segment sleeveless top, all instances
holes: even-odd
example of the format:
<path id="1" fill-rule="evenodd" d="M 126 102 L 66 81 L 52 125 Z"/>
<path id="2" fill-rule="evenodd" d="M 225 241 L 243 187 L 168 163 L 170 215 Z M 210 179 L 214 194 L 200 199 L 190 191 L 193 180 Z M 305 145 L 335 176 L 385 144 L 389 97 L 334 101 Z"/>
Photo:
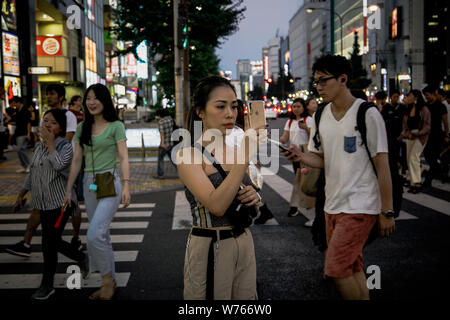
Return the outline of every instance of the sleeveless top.
<path id="1" fill-rule="evenodd" d="M 222 217 L 217 216 L 209 212 L 193 195 L 185 186 L 185 194 L 188 201 L 190 205 L 193 218 L 193 226 L 204 228 L 210 228 L 228 226 L 232 226 L 232 225 L 229 219 L 229 214 L 228 209 Z M 208 176 L 208 177 L 215 188 L 218 188 L 223 181 L 223 179 L 219 172 L 216 172 Z M 244 185 L 252 185 L 251 180 L 246 172 L 242 181 Z M 232 204 L 239 201 L 235 199 Z"/>

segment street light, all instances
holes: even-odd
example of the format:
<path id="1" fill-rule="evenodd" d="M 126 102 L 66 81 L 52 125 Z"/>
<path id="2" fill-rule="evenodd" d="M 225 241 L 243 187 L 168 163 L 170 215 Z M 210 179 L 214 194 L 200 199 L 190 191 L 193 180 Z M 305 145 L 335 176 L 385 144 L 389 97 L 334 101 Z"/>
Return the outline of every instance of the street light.
<path id="1" fill-rule="evenodd" d="M 334 13 L 339 19 L 340 23 L 340 27 L 341 39 L 340 38 L 341 46 L 341 56 L 343 56 L 343 18 L 349 13 L 354 10 L 361 9 L 365 8 L 362 6 L 358 6 L 346 12 L 345 14 L 341 15 L 335 12 Z M 312 13 L 315 10 L 319 10 L 330 11 L 331 13 L 331 10 L 326 8 L 313 8 L 309 7 L 311 8 L 307 8 L 304 10 L 308 13 Z M 379 5 L 373 4 L 368 7 L 368 10 L 372 13 L 379 9 L 380 7 Z"/>

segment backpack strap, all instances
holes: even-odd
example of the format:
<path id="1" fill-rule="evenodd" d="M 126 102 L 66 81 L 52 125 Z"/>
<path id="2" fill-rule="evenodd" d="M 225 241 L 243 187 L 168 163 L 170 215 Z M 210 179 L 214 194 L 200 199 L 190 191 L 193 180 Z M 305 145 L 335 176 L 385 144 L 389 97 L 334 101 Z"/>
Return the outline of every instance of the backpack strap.
<path id="1" fill-rule="evenodd" d="M 289 128 L 290 128 L 293 121 L 293 119 L 290 119 L 289 122 Z"/>
<path id="2" fill-rule="evenodd" d="M 321 117 L 326 105 L 320 107 L 319 106 L 314 115 L 314 117 L 316 129 L 315 133 L 313 137 L 314 147 L 318 150 L 321 144 L 319 130 L 319 126 Z"/>
<path id="3" fill-rule="evenodd" d="M 357 123 L 355 129 L 356 130 L 360 132 L 361 137 L 362 141 L 362 145 L 364 145 L 373 168 L 375 174 L 377 177 L 377 173 L 375 165 L 371 156 L 370 151 L 367 144 L 367 128 L 365 118 L 366 113 L 369 108 L 376 107 L 375 103 L 369 102 L 363 102 L 359 107 L 357 114 Z"/>

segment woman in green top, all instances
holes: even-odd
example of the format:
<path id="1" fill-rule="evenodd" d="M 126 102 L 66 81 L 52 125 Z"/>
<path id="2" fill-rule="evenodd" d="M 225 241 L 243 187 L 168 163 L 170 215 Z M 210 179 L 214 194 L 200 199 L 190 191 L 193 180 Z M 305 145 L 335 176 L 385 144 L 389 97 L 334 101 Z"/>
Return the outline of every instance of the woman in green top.
<path id="1" fill-rule="evenodd" d="M 90 299 L 111 299 L 114 294 L 116 286 L 115 277 L 114 256 L 109 233 L 109 226 L 121 202 L 127 207 L 130 203 L 129 178 L 129 167 L 125 131 L 123 123 L 119 121 L 108 89 L 103 84 L 94 84 L 87 89 L 83 102 L 85 120 L 78 125 L 74 138 L 75 146 L 75 151 L 71 166 L 64 204 L 70 206 L 71 192 L 74 182 L 81 168 L 82 156 L 85 156 L 84 196 L 89 223 L 87 235 L 87 245 L 91 271 L 100 271 L 103 278 L 102 287 L 91 295 Z M 97 199 L 98 175 L 109 172 L 114 176 L 114 189 L 116 195 Z M 123 187 L 115 167 L 117 154 L 119 155 L 123 177 Z"/>

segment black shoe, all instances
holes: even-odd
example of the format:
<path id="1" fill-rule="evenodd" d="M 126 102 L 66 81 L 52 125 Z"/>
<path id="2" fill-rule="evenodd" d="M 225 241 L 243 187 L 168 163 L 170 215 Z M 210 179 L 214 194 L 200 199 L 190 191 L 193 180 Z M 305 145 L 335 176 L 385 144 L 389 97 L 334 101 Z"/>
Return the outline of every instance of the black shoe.
<path id="1" fill-rule="evenodd" d="M 78 238 L 72 237 L 71 241 L 71 245 L 75 250 L 79 251 L 83 250 L 83 246 L 81 240 Z"/>
<path id="2" fill-rule="evenodd" d="M 153 177 L 154 179 L 163 180 L 164 178 L 164 176 L 154 175 Z"/>
<path id="3" fill-rule="evenodd" d="M 296 207 L 291 207 L 288 213 L 289 218 L 290 217 L 294 217 L 298 215 L 299 213 L 299 212 Z"/>
<path id="4" fill-rule="evenodd" d="M 272 213 L 267 207 L 265 204 L 264 206 L 260 207 L 261 216 L 254 220 L 254 224 L 265 224 L 267 221 L 268 220 L 273 218 L 274 217 Z"/>
<path id="5" fill-rule="evenodd" d="M 52 287 L 43 286 L 39 287 L 37 291 L 33 294 L 31 298 L 37 300 L 45 300 L 55 293 L 55 289 Z"/>
<path id="6" fill-rule="evenodd" d="M 24 241 L 20 241 L 20 242 L 6 249 L 5 248 L 5 252 L 18 256 L 29 258 L 31 253 L 31 246 L 27 248 L 24 244 Z"/>
<path id="7" fill-rule="evenodd" d="M 78 267 L 79 265 L 80 269 L 83 279 L 85 279 L 89 278 L 90 274 L 89 259 L 89 257 L 87 253 L 85 253 L 85 258 L 83 261 L 79 262 L 78 263 Z"/>
<path id="8" fill-rule="evenodd" d="M 416 186 L 411 187 L 408 191 L 408 193 L 417 194 L 420 192 L 420 188 Z"/>

